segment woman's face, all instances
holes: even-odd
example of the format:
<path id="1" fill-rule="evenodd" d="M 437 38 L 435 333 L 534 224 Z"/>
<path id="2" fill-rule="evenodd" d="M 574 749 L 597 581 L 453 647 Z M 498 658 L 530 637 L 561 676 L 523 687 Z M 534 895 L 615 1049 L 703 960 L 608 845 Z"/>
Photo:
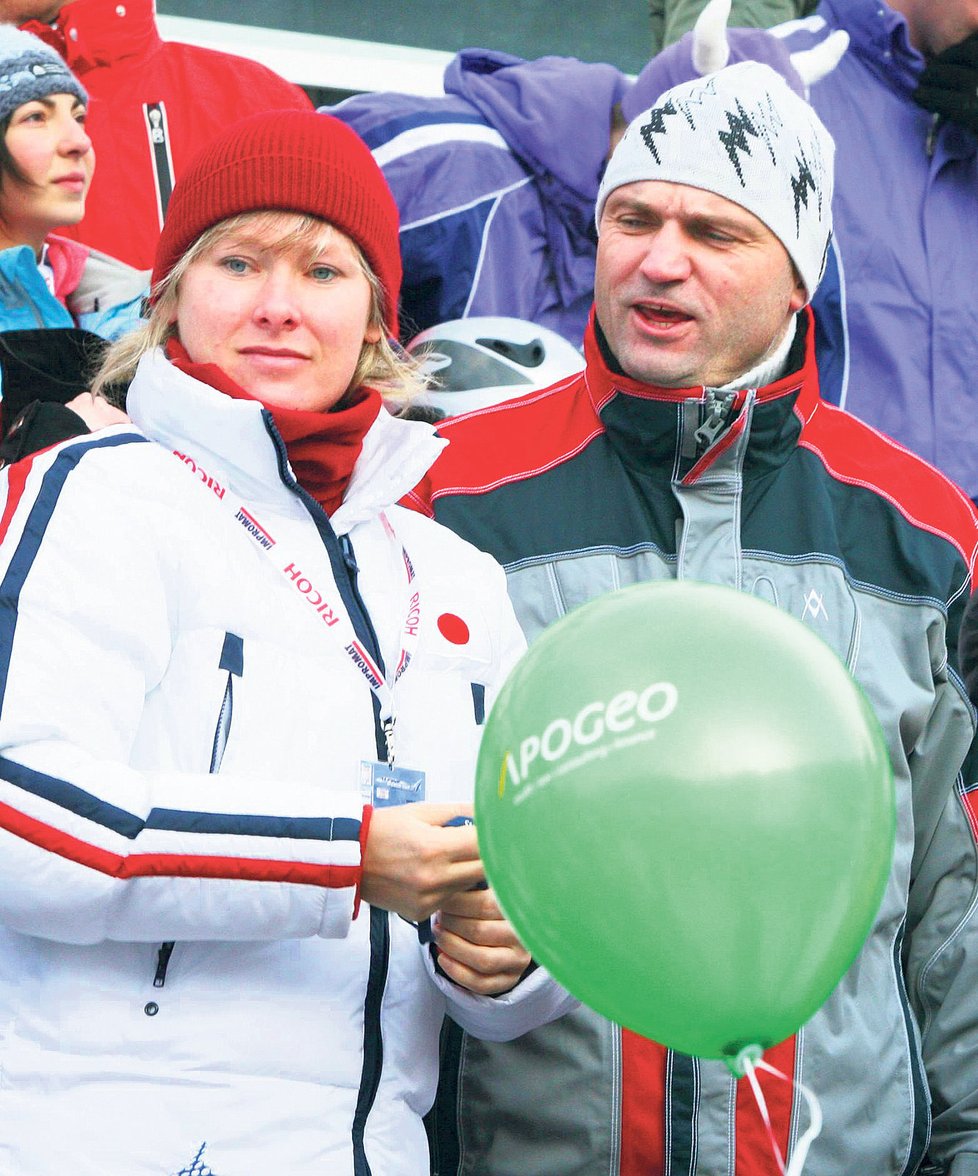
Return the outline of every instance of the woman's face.
<path id="1" fill-rule="evenodd" d="M 371 289 L 351 240 L 336 228 L 328 231 L 314 252 L 277 247 L 282 234 L 256 224 L 221 238 L 192 263 L 179 281 L 175 321 L 178 336 L 193 362 L 217 364 L 227 375 L 267 406 L 324 412 L 335 406 L 349 388 L 364 344 L 378 342 L 381 328 L 370 325 Z"/>
<path id="2" fill-rule="evenodd" d="M 95 154 L 85 129 L 86 107 L 73 94 L 54 94 L 22 104 L 11 115 L 5 138 L 5 146 L 24 179 L 4 174 L 0 198 L 0 234 L 11 244 L 28 244 L 39 250 L 47 234 L 61 226 L 77 224 L 82 218 L 95 164 Z"/>

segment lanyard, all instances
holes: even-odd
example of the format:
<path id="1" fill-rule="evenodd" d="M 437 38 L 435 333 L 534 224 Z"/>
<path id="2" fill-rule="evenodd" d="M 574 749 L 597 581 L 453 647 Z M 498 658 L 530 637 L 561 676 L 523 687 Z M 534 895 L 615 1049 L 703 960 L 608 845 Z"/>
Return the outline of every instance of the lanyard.
<path id="1" fill-rule="evenodd" d="M 393 767 L 395 714 L 393 690 L 410 666 L 419 640 L 422 600 L 412 560 L 384 511 L 379 513 L 388 542 L 400 547 L 400 562 L 404 572 L 405 615 L 400 634 L 400 647 L 393 675 L 386 676 L 365 647 L 341 601 L 340 593 L 330 572 L 327 584 L 314 583 L 295 561 L 277 551 L 278 544 L 252 511 L 242 503 L 236 506 L 227 489 L 210 476 L 188 455 L 175 450 L 173 454 L 198 478 L 202 488 L 210 490 L 239 526 L 243 526 L 246 532 L 312 610 L 307 613 L 311 620 L 317 620 L 319 629 L 337 643 L 357 671 L 366 681 L 378 701 L 389 765 Z"/>

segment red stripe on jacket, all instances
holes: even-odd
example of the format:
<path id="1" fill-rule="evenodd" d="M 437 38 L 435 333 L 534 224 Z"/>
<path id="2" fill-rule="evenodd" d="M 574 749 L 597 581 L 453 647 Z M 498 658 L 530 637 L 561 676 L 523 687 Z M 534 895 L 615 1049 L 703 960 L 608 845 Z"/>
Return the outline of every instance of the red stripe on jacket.
<path id="1" fill-rule="evenodd" d="M 361 866 L 339 865 L 203 855 L 197 856 L 164 853 L 121 855 L 92 845 L 0 802 L 0 827 L 46 851 L 111 877 L 122 879 L 141 877 L 188 877 L 298 883 L 333 888 L 355 887 L 360 883 Z"/>
<path id="2" fill-rule="evenodd" d="M 817 456 L 831 477 L 850 485 L 862 486 L 882 497 L 913 525 L 947 540 L 958 549 L 971 572 L 972 587 L 978 586 L 975 569 L 978 540 L 978 517 L 974 505 L 964 492 L 935 468 L 888 437 L 827 402 L 820 400 L 809 408 L 798 444 Z M 826 456 L 827 450 L 833 454 L 831 463 Z"/>
<path id="3" fill-rule="evenodd" d="M 780 1176 L 781 1170 L 778 1165 L 753 1092 L 746 1077 L 737 1081 L 736 1098 L 736 1159 L 735 1176 Z M 787 1158 L 794 1094 L 793 1077 L 795 1064 L 796 1038 L 792 1038 L 764 1051 L 763 1060 L 786 1076 L 787 1082 L 758 1069 L 756 1074 L 768 1111 L 773 1133 L 782 1156 Z"/>
<path id="4" fill-rule="evenodd" d="M 623 1028 L 621 1034 L 621 1115 L 619 1176 L 665 1176 L 665 1097 L 667 1048 Z"/>

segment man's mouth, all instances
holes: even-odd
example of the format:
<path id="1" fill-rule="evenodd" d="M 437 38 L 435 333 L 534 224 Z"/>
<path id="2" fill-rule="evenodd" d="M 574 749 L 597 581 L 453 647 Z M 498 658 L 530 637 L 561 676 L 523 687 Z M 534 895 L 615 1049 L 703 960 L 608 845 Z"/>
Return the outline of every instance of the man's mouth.
<path id="1" fill-rule="evenodd" d="M 692 316 L 675 307 L 654 303 L 644 303 L 636 306 L 638 312 L 644 320 L 652 324 L 672 325 L 692 320 Z"/>

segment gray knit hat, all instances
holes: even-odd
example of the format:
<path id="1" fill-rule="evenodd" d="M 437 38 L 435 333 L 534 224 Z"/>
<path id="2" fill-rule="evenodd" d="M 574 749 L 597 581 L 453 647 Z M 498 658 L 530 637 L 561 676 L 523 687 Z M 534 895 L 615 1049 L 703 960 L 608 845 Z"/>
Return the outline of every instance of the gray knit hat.
<path id="1" fill-rule="evenodd" d="M 654 106 L 635 117 L 612 155 L 600 185 L 596 206 L 596 222 L 599 228 L 605 201 L 615 188 L 640 180 L 661 180 L 701 188 L 731 200 L 757 216 L 782 243 L 795 264 L 810 300 L 823 274 L 831 232 L 834 142 L 810 105 L 790 88 L 781 75 L 767 65 L 747 60 L 663 92 Z"/>
<path id="2" fill-rule="evenodd" d="M 72 94 L 87 105 L 89 95 L 58 53 L 37 37 L 12 25 L 0 24 L 0 120 L 8 118 L 21 104 L 59 93 Z"/>

